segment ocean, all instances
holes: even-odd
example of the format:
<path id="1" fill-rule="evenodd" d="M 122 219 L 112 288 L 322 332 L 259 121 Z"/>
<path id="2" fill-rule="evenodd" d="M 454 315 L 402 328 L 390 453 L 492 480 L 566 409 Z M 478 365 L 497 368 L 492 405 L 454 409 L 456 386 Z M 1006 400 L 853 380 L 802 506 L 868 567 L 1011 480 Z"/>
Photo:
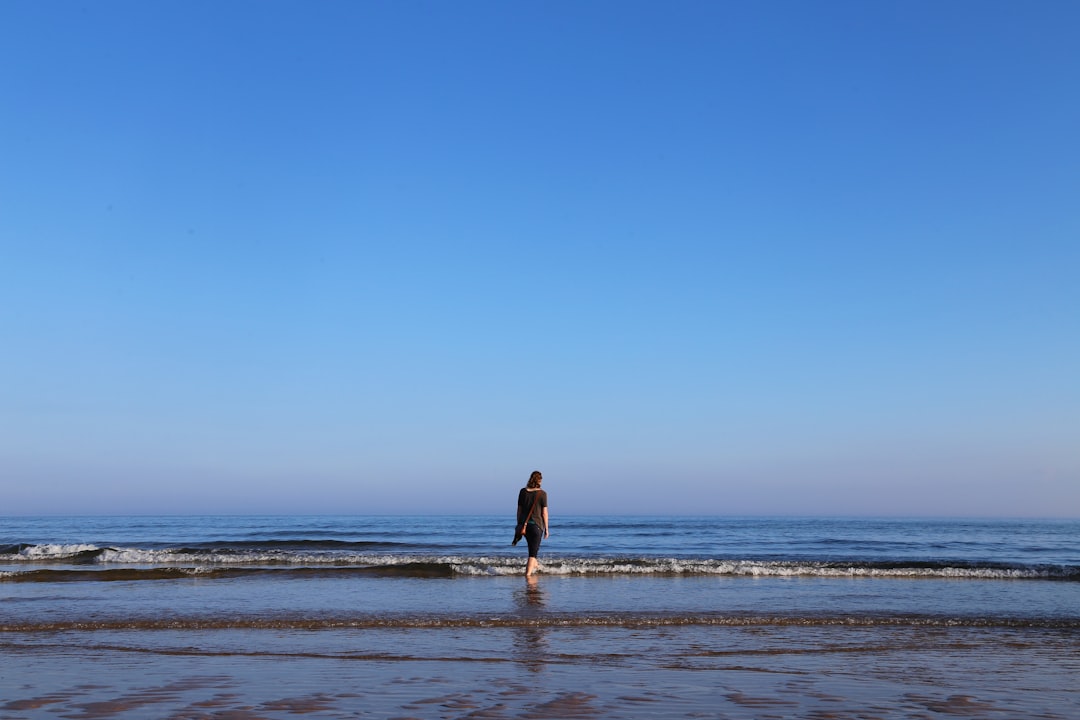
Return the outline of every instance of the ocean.
<path id="1" fill-rule="evenodd" d="M 932 718 L 937 717 L 1080 718 L 1080 520 L 661 517 L 554 517 L 537 578 L 524 579 L 525 546 L 512 547 L 513 518 L 436 516 L 190 517 L 0 517 L 0 720 L 19 718 L 373 718 Z"/>

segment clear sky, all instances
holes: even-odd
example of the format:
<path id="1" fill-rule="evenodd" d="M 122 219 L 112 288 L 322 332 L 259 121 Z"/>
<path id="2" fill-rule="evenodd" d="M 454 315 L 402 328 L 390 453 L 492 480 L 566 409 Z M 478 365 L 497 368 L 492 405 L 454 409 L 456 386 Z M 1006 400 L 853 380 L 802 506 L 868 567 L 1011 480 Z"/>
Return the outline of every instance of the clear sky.
<path id="1" fill-rule="evenodd" d="M 530 470 L 543 470 L 554 517 L 571 513 L 648 513 L 1080 516 L 1080 3 L 1070 2 L 576 2 L 50 2 L 11 0 L 0 4 L 0 513 L 508 513 Z"/>

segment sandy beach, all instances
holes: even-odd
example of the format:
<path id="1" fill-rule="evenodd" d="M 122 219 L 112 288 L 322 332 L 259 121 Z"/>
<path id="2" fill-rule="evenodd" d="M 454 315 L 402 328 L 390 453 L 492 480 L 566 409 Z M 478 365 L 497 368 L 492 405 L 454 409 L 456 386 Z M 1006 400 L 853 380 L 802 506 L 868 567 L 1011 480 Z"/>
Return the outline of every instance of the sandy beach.
<path id="1" fill-rule="evenodd" d="M 3 637 L 1 720 L 48 718 L 168 718 L 174 720 L 248 720 L 297 717 L 346 718 L 789 718 L 1075 718 L 1080 712 L 1080 695 L 1074 681 L 1080 671 L 1080 640 L 1074 630 L 916 627 L 644 627 L 473 629 L 469 630 L 221 631 L 99 632 Z"/>

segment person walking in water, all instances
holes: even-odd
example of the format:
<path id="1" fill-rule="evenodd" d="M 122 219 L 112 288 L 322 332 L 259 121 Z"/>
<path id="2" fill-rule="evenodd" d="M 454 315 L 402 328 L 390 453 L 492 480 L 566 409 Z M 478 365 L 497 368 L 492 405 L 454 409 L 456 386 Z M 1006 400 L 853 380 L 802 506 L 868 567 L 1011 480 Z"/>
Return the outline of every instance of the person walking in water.
<path id="1" fill-rule="evenodd" d="M 530 577 L 536 572 L 538 564 L 538 556 L 541 540 L 549 537 L 548 508 L 547 492 L 541 489 L 542 475 L 539 471 L 533 471 L 530 476 L 526 486 L 520 490 L 517 505 L 517 525 L 520 532 L 527 540 L 529 557 L 526 565 L 525 576 Z"/>

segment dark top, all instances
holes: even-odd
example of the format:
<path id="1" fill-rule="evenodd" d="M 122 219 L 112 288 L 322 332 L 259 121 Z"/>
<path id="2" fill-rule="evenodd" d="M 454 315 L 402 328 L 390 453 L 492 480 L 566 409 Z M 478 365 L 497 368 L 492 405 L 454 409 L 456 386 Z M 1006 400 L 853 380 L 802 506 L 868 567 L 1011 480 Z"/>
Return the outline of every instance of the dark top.
<path id="1" fill-rule="evenodd" d="M 535 495 L 535 506 L 533 509 L 532 516 L 528 518 L 528 522 L 536 525 L 541 529 L 545 528 L 542 521 L 542 508 L 548 507 L 546 491 L 542 490 L 530 491 L 526 488 L 522 488 L 519 492 L 517 514 L 517 520 L 519 528 L 526 523 L 526 516 L 533 505 Z"/>

